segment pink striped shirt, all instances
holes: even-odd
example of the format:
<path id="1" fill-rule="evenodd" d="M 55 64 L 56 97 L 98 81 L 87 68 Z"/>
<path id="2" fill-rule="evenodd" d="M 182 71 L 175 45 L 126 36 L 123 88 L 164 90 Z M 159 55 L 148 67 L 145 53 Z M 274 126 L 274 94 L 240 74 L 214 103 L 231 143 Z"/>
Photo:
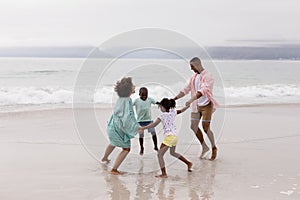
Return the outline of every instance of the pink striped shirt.
<path id="1" fill-rule="evenodd" d="M 201 73 L 200 84 L 200 88 L 199 92 L 201 92 L 201 94 L 207 96 L 210 101 L 212 102 L 214 111 L 218 106 L 218 105 L 217 101 L 213 98 L 213 93 L 212 95 L 214 80 L 212 76 L 207 70 L 203 70 Z M 197 91 L 195 89 L 195 79 L 197 75 L 198 74 L 194 74 L 190 79 L 189 83 L 187 84 L 181 92 L 182 92 L 186 95 L 187 94 L 191 91 L 191 97 L 195 96 Z M 192 102 L 192 112 L 198 112 L 197 106 L 197 102 L 196 100 Z"/>

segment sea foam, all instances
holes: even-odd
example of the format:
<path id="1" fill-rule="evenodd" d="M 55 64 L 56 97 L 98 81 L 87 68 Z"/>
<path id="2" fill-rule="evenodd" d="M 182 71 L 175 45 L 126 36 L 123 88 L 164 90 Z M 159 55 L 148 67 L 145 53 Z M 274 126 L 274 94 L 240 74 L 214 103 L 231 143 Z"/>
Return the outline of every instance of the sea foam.
<path id="1" fill-rule="evenodd" d="M 215 96 L 217 100 L 223 104 L 224 95 L 225 93 L 225 105 L 241 105 L 246 104 L 269 103 L 269 104 L 276 103 L 300 103 L 300 87 L 296 85 L 274 84 L 272 85 L 266 85 L 246 86 L 238 87 L 216 88 Z M 74 92 L 72 88 L 52 87 L 2 87 L 0 90 L 0 106 L 11 105 L 29 105 L 52 104 L 72 104 Z M 108 104 L 114 103 L 117 97 L 112 86 L 105 86 L 95 89 L 93 98 L 95 103 Z M 157 85 L 149 86 L 148 85 L 149 95 L 157 101 L 158 101 L 165 97 L 172 98 L 181 90 L 176 86 L 175 90 L 170 90 L 165 87 Z M 132 99 L 138 98 L 138 88 L 136 92 L 132 97 Z"/>

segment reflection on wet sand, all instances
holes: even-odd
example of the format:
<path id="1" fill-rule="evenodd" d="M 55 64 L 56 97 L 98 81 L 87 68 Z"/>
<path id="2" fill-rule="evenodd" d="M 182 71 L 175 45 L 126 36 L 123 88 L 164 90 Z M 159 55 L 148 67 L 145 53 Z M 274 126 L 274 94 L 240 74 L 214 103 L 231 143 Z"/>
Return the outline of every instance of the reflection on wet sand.
<path id="1" fill-rule="evenodd" d="M 108 198 L 109 196 L 111 200 L 125 200 L 130 199 L 130 190 L 125 186 L 126 184 L 121 180 L 120 180 L 118 175 L 110 175 L 108 172 L 107 166 L 105 164 L 102 168 L 103 174 L 105 178 L 107 185 L 108 189 L 109 188 L 107 192 Z"/>
<path id="2" fill-rule="evenodd" d="M 213 185 L 216 173 L 216 169 L 218 162 L 219 161 L 214 161 L 204 160 L 202 161 L 201 161 L 199 166 L 195 170 L 194 168 L 193 174 L 189 175 L 187 182 L 189 190 L 189 198 L 195 200 L 199 199 L 204 200 L 214 199 L 213 198 L 214 193 L 213 190 Z"/>
<path id="3" fill-rule="evenodd" d="M 213 187 L 215 179 L 218 161 L 200 160 L 198 163 L 194 161 L 195 165 L 192 173 L 180 173 L 174 176 L 171 176 L 166 179 L 156 178 L 155 175 L 157 172 L 133 174 L 127 174 L 123 176 L 111 175 L 108 172 L 107 167 L 102 167 L 102 171 L 108 188 L 107 195 L 110 199 L 158 199 L 166 199 L 170 200 L 174 199 L 178 199 L 178 195 L 186 198 L 184 199 L 201 200 L 206 200 L 213 199 L 214 195 Z M 143 172 L 143 161 L 140 161 L 140 167 L 139 171 Z"/>
<path id="4" fill-rule="evenodd" d="M 151 181 L 151 177 L 149 182 L 148 180 L 143 173 L 144 167 L 144 163 L 143 159 L 140 159 L 140 164 L 139 173 L 137 176 L 136 184 L 135 197 L 136 200 L 145 199 L 152 199 L 152 195 L 154 194 L 154 189 L 155 189 L 154 185 L 154 181 Z"/>
<path id="5" fill-rule="evenodd" d="M 166 179 L 161 179 L 160 182 L 157 193 L 158 198 L 160 199 L 164 199 L 173 200 L 175 197 L 175 191 L 174 187 L 170 186 L 167 192 L 165 190 L 166 183 Z"/>

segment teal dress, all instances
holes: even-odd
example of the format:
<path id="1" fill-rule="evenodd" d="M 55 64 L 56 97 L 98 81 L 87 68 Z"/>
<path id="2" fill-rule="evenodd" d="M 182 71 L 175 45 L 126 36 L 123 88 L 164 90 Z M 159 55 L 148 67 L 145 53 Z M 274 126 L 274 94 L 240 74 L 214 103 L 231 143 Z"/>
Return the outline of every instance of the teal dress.
<path id="1" fill-rule="evenodd" d="M 131 144 L 130 140 L 136 136 L 139 125 L 134 115 L 133 107 L 131 98 L 129 97 L 120 97 L 117 101 L 114 110 L 113 115 L 110 117 L 107 128 L 107 131 L 111 145 L 123 148 L 130 148 Z"/>

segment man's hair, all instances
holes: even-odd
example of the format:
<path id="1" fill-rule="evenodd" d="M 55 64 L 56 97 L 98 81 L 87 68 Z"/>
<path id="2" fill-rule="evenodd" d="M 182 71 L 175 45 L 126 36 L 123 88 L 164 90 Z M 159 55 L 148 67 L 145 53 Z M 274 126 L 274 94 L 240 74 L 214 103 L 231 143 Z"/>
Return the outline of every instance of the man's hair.
<path id="1" fill-rule="evenodd" d="M 132 78 L 130 77 L 126 77 L 122 78 L 119 82 L 118 80 L 114 87 L 115 92 L 117 92 L 118 96 L 121 97 L 129 97 L 132 92 L 133 83 L 132 82 Z"/>
<path id="2" fill-rule="evenodd" d="M 193 62 L 197 62 L 201 64 L 201 60 L 197 57 L 195 57 L 191 59 L 190 62 L 191 64 Z"/>

